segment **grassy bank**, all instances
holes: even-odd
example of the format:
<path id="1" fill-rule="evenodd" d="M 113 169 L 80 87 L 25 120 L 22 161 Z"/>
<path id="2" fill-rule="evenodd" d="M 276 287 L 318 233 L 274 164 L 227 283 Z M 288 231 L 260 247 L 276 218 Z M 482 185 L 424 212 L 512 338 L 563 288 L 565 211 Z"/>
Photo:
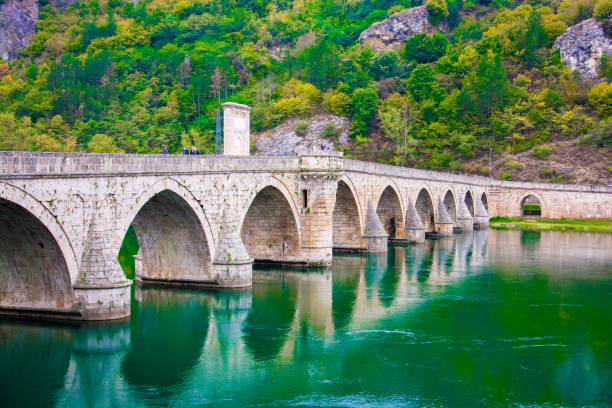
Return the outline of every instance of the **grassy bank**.
<path id="1" fill-rule="evenodd" d="M 490 227 L 494 229 L 533 230 L 571 231 L 606 233 L 612 233 L 612 219 L 547 219 L 539 218 L 535 219 L 499 217 L 490 218 Z"/>

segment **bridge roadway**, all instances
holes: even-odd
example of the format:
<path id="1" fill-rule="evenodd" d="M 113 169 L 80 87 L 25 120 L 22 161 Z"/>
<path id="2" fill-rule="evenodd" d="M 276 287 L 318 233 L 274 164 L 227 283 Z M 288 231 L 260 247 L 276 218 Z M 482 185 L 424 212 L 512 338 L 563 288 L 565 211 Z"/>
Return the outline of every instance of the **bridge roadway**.
<path id="1" fill-rule="evenodd" d="M 131 280 L 127 280 L 116 258 L 129 225 L 133 226 L 141 247 L 136 259 L 136 280 L 146 283 L 191 287 L 235 288 L 251 286 L 253 261 L 286 263 L 320 267 L 331 264 L 333 250 L 385 252 L 389 241 L 422 243 L 426 233 L 446 236 L 456 231 L 488 228 L 489 216 L 520 216 L 525 197 L 535 197 L 541 204 L 543 218 L 612 218 L 612 187 L 491 181 L 487 178 L 396 167 L 344 159 L 338 154 L 305 153 L 295 157 L 229 156 L 198 156 L 0 152 L 0 313 L 16 316 L 69 319 L 102 320 L 129 317 Z"/>

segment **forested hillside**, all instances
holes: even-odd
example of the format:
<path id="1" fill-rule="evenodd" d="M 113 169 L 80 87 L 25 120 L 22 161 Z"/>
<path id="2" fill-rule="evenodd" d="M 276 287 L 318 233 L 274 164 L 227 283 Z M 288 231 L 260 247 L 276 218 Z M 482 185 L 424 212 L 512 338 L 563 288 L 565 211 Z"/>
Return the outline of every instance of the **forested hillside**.
<path id="1" fill-rule="evenodd" d="M 350 118 L 349 142 L 335 145 L 349 157 L 424 168 L 488 174 L 489 148 L 493 149 L 498 177 L 566 182 L 573 181 L 609 183 L 612 178 L 612 57 L 602 56 L 591 78 L 567 67 L 553 44 L 570 27 L 590 18 L 612 38 L 612 0 L 482 0 L 477 2 L 458 0 L 427 0 L 425 4 L 432 30 L 412 36 L 398 46 L 374 51 L 358 39 L 366 28 L 402 10 L 424 4 L 418 0 L 254 0 L 146 0 L 133 3 L 120 0 L 82 1 L 74 4 L 41 0 L 35 35 L 16 60 L 0 62 L 0 149 L 144 153 L 159 152 L 163 142 L 175 153 L 184 145 L 197 145 L 204 153 L 213 151 L 216 110 L 225 100 L 252 105 L 252 131 L 269 129 L 292 117 L 307 118 L 322 112 Z M 561 170 L 545 161 L 558 156 L 598 169 L 581 178 Z M 324 128 L 324 136 L 334 140 L 339 132 L 332 123 Z"/>

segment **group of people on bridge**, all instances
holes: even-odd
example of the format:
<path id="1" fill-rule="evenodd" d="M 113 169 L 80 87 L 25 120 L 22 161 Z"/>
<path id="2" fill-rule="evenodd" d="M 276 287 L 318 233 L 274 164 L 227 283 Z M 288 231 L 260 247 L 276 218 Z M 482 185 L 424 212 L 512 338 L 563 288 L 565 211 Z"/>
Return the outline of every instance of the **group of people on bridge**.
<path id="1" fill-rule="evenodd" d="M 191 149 L 189 149 L 185 146 L 183 146 L 182 154 L 185 155 L 200 155 L 200 151 L 194 146 L 191 146 Z M 161 154 L 170 154 L 167 145 L 164 144 L 162 147 Z"/>

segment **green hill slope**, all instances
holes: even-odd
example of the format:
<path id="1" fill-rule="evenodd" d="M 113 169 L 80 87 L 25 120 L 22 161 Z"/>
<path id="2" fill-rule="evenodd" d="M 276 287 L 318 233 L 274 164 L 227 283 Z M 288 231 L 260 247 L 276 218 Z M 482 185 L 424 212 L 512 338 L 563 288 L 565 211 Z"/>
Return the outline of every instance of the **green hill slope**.
<path id="1" fill-rule="evenodd" d="M 402 48 L 375 52 L 358 42 L 359 34 L 373 24 L 402 9 L 420 5 L 421 1 L 345 0 L 248 1 L 244 0 L 157 0 L 134 2 L 91 0 L 60 8 L 42 1 L 34 38 L 17 59 L 0 66 L 0 149 L 147 153 L 160 151 L 163 142 L 175 153 L 184 145 L 197 145 L 204 153 L 214 150 L 215 112 L 220 103 L 229 100 L 251 105 L 253 131 L 271 128 L 292 117 L 309 117 L 322 111 L 351 118 L 351 140 L 341 148 L 348 157 L 443 170 L 488 173 L 489 148 L 495 152 L 497 177 L 522 177 L 514 155 L 543 144 L 563 152 L 568 139 L 572 149 L 587 147 L 608 158 L 612 141 L 612 58 L 603 58 L 598 78 L 588 80 L 566 67 L 552 43 L 569 26 L 596 15 L 609 31 L 612 0 L 568 0 L 496 1 L 428 0 L 429 22 L 449 30 L 413 36 Z M 598 175 L 578 181 L 610 182 L 612 169 L 598 167 Z M 556 181 L 577 181 L 570 177 L 547 177 L 537 172 L 523 177 Z"/>

